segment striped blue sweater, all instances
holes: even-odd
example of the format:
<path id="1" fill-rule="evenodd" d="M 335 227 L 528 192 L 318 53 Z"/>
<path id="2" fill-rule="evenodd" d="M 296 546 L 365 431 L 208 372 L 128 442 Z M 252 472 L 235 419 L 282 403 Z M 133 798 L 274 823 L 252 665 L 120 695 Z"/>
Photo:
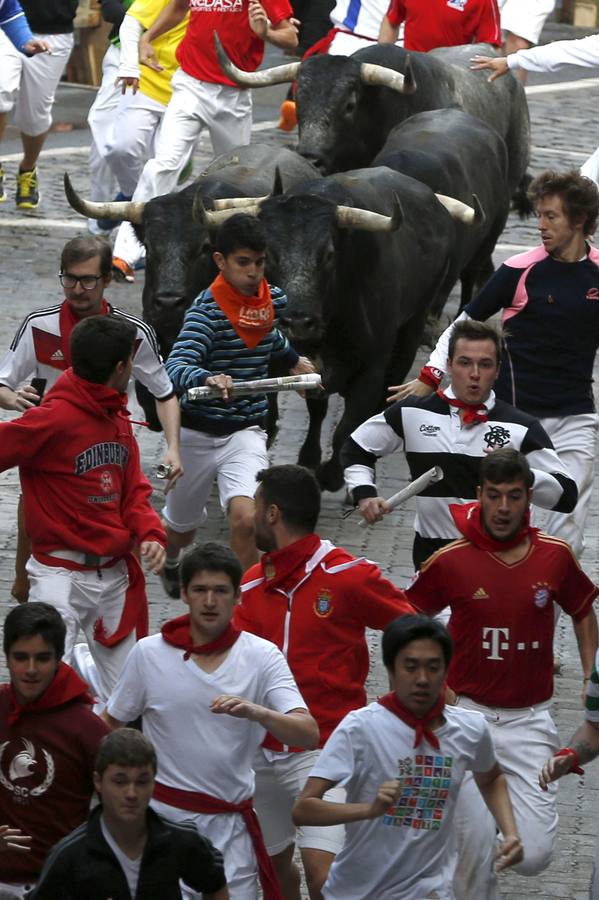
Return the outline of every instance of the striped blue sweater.
<path id="1" fill-rule="evenodd" d="M 165 364 L 176 391 L 180 395 L 190 388 L 202 386 L 210 375 L 228 374 L 235 380 L 248 380 L 266 377 L 270 359 L 280 361 L 288 370 L 295 366 L 300 357 L 275 325 L 254 349 L 250 349 L 240 338 L 214 299 L 209 287 L 199 295 L 186 313 L 181 331 Z M 191 402 L 182 398 L 182 426 L 216 435 L 226 435 L 250 426 L 263 425 L 267 407 L 266 395 L 251 395 L 226 402 L 220 399 Z M 278 287 L 270 286 L 271 294 L 276 317 L 285 307 L 288 298 Z"/>

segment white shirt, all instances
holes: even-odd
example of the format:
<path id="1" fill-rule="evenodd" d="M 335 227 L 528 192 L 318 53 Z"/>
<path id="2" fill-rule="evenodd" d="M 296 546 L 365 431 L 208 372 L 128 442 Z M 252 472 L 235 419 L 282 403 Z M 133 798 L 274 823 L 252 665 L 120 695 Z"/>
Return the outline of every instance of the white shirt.
<path id="1" fill-rule="evenodd" d="M 577 40 L 563 40 L 519 51 L 506 57 L 507 64 L 510 69 L 520 68 L 533 72 L 546 72 L 555 71 L 564 65 L 574 65 L 584 67 L 599 67 L 599 33 Z"/>
<path id="2" fill-rule="evenodd" d="M 105 823 L 102 816 L 100 822 L 103 837 L 118 861 L 126 878 L 130 893 L 132 898 L 136 897 L 140 870 L 142 858 L 142 855 L 135 859 L 129 858 L 121 849 L 112 836 Z"/>
<path id="3" fill-rule="evenodd" d="M 413 748 L 415 731 L 380 704 L 375 703 L 347 715 L 328 740 L 310 776 L 343 783 L 347 790 L 347 803 L 374 801 L 379 786 L 385 781 L 398 777 L 403 788 L 396 804 L 383 818 L 347 824 L 345 846 L 334 862 L 322 892 L 326 900 L 421 900 L 433 895 L 441 900 L 452 900 L 453 863 L 449 844 L 456 799 L 465 771 L 488 772 L 496 762 L 489 728 L 482 714 L 464 716 L 465 710 L 450 706 L 444 709 L 445 724 L 436 731 L 441 746 L 438 751 L 426 743 Z"/>

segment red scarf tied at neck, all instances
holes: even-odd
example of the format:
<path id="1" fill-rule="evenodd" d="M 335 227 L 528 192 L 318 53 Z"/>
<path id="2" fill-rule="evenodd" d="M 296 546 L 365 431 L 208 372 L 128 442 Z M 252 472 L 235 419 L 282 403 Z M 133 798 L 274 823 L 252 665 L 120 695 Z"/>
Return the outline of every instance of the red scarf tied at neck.
<path id="1" fill-rule="evenodd" d="M 61 305 L 59 316 L 59 328 L 63 361 L 53 361 L 53 365 L 58 368 L 68 369 L 71 365 L 70 342 L 71 333 L 73 329 L 81 320 L 74 312 L 67 299 Z M 111 310 L 106 300 L 102 300 L 102 307 L 101 314 L 108 314 Z"/>
<path id="2" fill-rule="evenodd" d="M 171 645 L 184 650 L 184 660 L 188 660 L 192 654 L 207 654 L 219 652 L 232 647 L 242 633 L 230 623 L 224 631 L 213 641 L 199 645 L 193 645 L 190 628 L 190 617 L 188 613 L 164 624 L 161 629 L 161 633 L 164 640 Z"/>
<path id="3" fill-rule="evenodd" d="M 516 535 L 508 540 L 497 540 L 488 533 L 483 524 L 481 507 L 479 501 L 466 504 L 450 504 L 449 509 L 456 525 L 465 538 L 481 550 L 491 552 L 500 552 L 517 546 L 527 538 L 531 538 L 540 530 L 530 526 L 530 510 L 526 511 L 522 527 Z"/>
<path id="4" fill-rule="evenodd" d="M 444 691 L 442 691 L 433 707 L 422 717 L 417 717 L 400 702 L 395 692 L 391 692 L 378 699 L 378 703 L 394 714 L 415 731 L 414 749 L 426 740 L 434 749 L 440 749 L 440 743 L 435 733 L 427 726 L 441 715 L 445 706 Z"/>
<path id="5" fill-rule="evenodd" d="M 216 303 L 227 318 L 237 334 L 249 349 L 254 349 L 272 328 L 274 319 L 274 312 L 269 285 L 263 277 L 256 296 L 247 296 L 238 291 L 220 274 L 209 287 Z"/>
<path id="6" fill-rule="evenodd" d="M 291 577 L 314 555 L 321 543 L 320 537 L 312 533 L 283 548 L 263 555 L 260 562 L 266 582 L 266 586 L 270 591 L 280 587 L 290 586 L 293 582 Z"/>
<path id="7" fill-rule="evenodd" d="M 469 404 L 456 398 L 447 396 L 441 389 L 435 393 L 451 406 L 465 411 L 462 420 L 465 425 L 474 425 L 488 421 L 487 408 L 484 403 L 478 404 Z"/>
<path id="8" fill-rule="evenodd" d="M 60 661 L 55 677 L 42 695 L 32 702 L 21 705 L 18 701 L 12 683 L 9 690 L 11 705 L 11 711 L 8 717 L 8 725 L 14 725 L 22 715 L 43 712 L 58 707 L 75 700 L 92 705 L 95 699 L 88 693 L 88 686 L 71 667 Z"/>

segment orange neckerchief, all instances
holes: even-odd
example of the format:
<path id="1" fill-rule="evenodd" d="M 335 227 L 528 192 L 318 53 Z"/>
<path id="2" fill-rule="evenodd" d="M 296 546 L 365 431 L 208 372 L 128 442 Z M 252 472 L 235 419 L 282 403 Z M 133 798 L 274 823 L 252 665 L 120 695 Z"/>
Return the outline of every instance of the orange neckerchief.
<path id="1" fill-rule="evenodd" d="M 244 295 L 234 288 L 219 274 L 210 287 L 213 298 L 229 321 L 239 337 L 249 349 L 254 349 L 272 328 L 274 319 L 274 311 L 269 286 L 266 279 L 262 279 L 257 295 L 250 297 Z"/>

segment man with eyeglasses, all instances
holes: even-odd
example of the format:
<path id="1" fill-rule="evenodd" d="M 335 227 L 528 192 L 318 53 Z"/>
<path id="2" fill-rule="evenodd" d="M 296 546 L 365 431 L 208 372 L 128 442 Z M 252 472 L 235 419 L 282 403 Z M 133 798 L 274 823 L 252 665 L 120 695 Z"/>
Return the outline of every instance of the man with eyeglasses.
<path id="1" fill-rule="evenodd" d="M 182 473 L 179 449 L 180 416 L 178 400 L 159 354 L 155 333 L 151 327 L 140 319 L 113 307 L 104 298 L 104 291 L 111 280 L 112 251 L 107 241 L 94 236 L 83 236 L 71 240 L 63 247 L 59 277 L 65 298 L 62 304 L 32 311 L 22 322 L 6 354 L 0 362 L 0 408 L 22 412 L 39 404 L 42 395 L 52 387 L 62 372 L 70 366 L 69 338 L 72 330 L 79 321 L 91 316 L 112 313 L 131 322 L 137 328 L 132 374 L 155 398 L 157 415 L 164 431 L 168 448 L 161 462 L 171 468 L 167 488 L 171 488 Z M 15 579 L 10 593 L 20 602 L 26 601 L 29 587 L 25 568 L 30 552 L 30 545 L 24 529 L 21 508 L 18 516 L 20 524 Z M 132 380 L 129 386 L 130 397 L 133 385 Z"/>

